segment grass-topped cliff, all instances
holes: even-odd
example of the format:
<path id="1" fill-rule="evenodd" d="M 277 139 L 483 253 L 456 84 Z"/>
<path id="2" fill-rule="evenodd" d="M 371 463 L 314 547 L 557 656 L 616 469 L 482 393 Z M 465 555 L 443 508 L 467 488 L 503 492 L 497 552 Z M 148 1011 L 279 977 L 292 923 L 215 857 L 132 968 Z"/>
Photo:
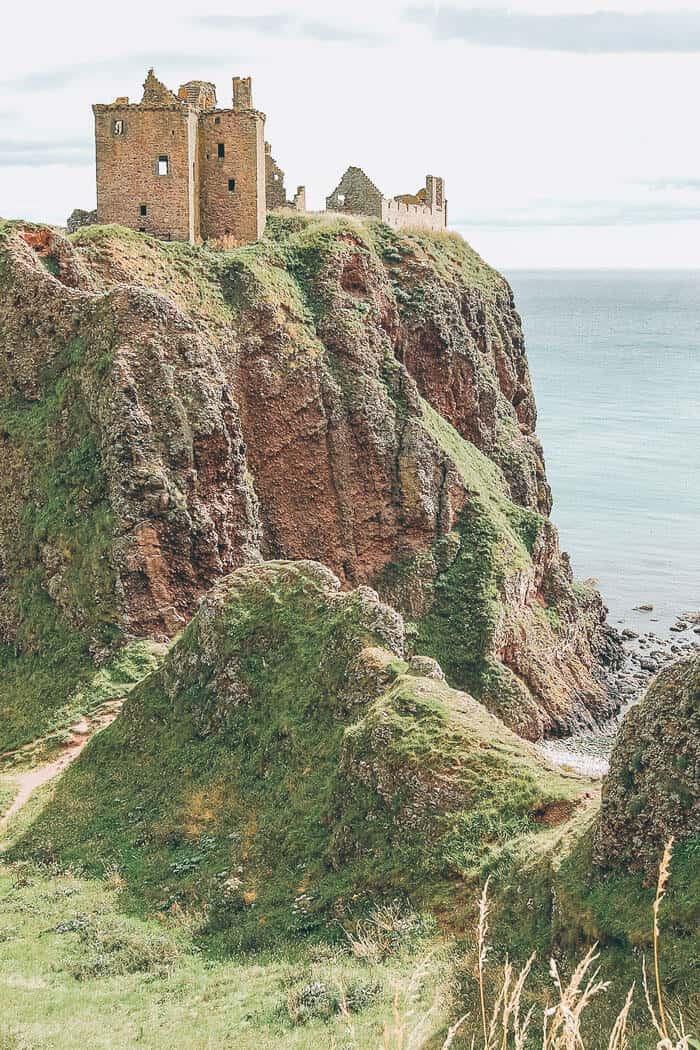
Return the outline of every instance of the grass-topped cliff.
<path id="1" fill-rule="evenodd" d="M 14 747 L 60 724 L 89 702 L 91 676 L 133 638 L 166 640 L 184 628 L 202 594 L 226 572 L 264 557 L 316 558 L 329 566 L 347 587 L 369 581 L 405 613 L 412 647 L 442 661 L 452 684 L 470 689 L 518 731 L 530 737 L 581 725 L 612 706 L 597 676 L 597 656 L 606 646 L 601 603 L 594 592 L 575 587 L 548 517 L 549 493 L 534 428 L 535 412 L 518 318 L 507 283 L 456 236 L 392 231 L 376 222 L 271 215 L 267 237 L 257 244 L 226 252 L 163 242 L 118 227 L 86 228 L 67 240 L 49 229 L 11 222 L 0 226 L 0 430 L 4 465 L 0 478 L 0 656 L 5 676 L 0 747 Z"/>
<path id="2" fill-rule="evenodd" d="M 527 987 L 538 1018 L 550 1000 L 549 954 L 567 971 L 594 939 L 600 941 L 614 996 L 589 1014 L 582 1047 L 601 1050 L 650 936 L 654 857 L 671 825 L 679 837 L 664 912 L 663 985 L 674 1011 L 682 1001 L 696 1027 L 697 995 L 697 667 L 678 668 L 652 692 L 622 735 L 600 815 L 594 783 L 547 765 L 529 739 L 586 725 L 612 709 L 600 666 L 619 655 L 594 588 L 575 583 L 554 528 L 520 323 L 508 285 L 457 236 L 391 230 L 375 222 L 274 214 L 262 242 L 228 252 L 161 242 L 125 229 L 93 227 L 70 237 L 25 223 L 0 224 L 0 752 L 0 809 L 7 809 L 36 740 L 46 752 L 60 748 L 62 729 L 110 698 L 129 696 L 114 722 L 95 736 L 69 769 L 0 830 L 3 848 L 0 939 L 9 944 L 11 1009 L 21 1033 L 0 1031 L 0 1045 L 68 1046 L 59 1019 L 75 1013 L 84 1045 L 153 1044 L 250 1046 L 405 1045 L 420 1005 L 430 1022 L 414 1045 L 433 1050 L 447 1038 L 449 1021 L 467 1011 L 469 1021 L 452 1046 L 480 1044 L 480 998 L 471 932 L 477 893 L 490 875 L 493 943 L 484 980 L 487 1001 L 497 993 L 497 963 L 540 953 Z M 49 1022 L 17 995 L 39 924 L 42 936 L 37 980 L 48 984 Z M 630 1014 L 630 1045 L 649 1050 L 656 1042 L 639 1001 Z M 77 1005 L 62 980 L 83 981 L 89 1009 Z M 96 1021 L 127 997 L 114 1026 Z"/>

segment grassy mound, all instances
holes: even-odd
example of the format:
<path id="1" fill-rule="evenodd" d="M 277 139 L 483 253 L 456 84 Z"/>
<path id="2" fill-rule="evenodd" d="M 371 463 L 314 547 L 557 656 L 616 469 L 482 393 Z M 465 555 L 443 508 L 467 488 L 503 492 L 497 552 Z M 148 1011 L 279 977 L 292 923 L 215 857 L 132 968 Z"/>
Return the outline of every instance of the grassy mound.
<path id="1" fill-rule="evenodd" d="M 205 930 L 226 945 L 249 947 L 299 934 L 326 935 L 382 898 L 404 897 L 458 925 L 462 889 L 486 867 L 507 862 L 524 838 L 551 834 L 551 824 L 566 820 L 587 784 L 555 773 L 471 697 L 452 691 L 437 677 L 421 677 L 403 659 L 403 620 L 368 588 L 342 594 L 332 573 L 315 563 L 266 563 L 240 570 L 215 587 L 160 669 L 133 691 L 119 720 L 93 740 L 60 783 L 55 798 L 18 847 L 19 853 L 79 863 L 94 871 L 117 865 L 138 908 L 202 910 Z"/>

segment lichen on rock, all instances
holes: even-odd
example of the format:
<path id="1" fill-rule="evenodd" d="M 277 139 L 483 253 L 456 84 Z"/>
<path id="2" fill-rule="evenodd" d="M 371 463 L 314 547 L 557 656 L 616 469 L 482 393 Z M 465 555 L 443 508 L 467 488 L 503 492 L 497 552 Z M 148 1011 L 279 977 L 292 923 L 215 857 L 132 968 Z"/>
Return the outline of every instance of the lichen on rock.
<path id="1" fill-rule="evenodd" d="M 679 843 L 700 835 L 700 658 L 694 656 L 679 660 L 660 673 L 652 683 L 643 699 L 630 710 L 623 722 L 611 756 L 610 769 L 603 786 L 601 813 L 597 830 L 595 855 L 600 864 L 654 875 L 665 846 L 672 837 Z"/>

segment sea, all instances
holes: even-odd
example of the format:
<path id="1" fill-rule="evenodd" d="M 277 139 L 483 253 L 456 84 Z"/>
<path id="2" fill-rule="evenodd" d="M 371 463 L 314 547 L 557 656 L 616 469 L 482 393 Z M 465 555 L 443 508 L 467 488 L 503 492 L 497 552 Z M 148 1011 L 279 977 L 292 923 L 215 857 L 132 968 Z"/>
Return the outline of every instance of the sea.
<path id="1" fill-rule="evenodd" d="M 507 273 L 523 323 L 538 412 L 538 427 L 554 497 L 552 517 L 559 529 L 562 548 L 570 553 L 576 578 L 596 580 L 615 624 L 664 637 L 681 613 L 700 611 L 700 272 L 688 271 L 516 271 Z M 596 733 L 549 746 L 551 757 L 567 758 L 561 749 L 586 757 L 582 768 L 603 773 L 617 727 L 614 722 Z"/>
<path id="2" fill-rule="evenodd" d="M 559 529 L 563 548 L 569 551 L 577 578 L 595 578 L 610 610 L 611 620 L 647 625 L 651 617 L 634 612 L 639 604 L 653 604 L 658 634 L 683 612 L 700 610 L 700 271 L 517 271 L 508 274 L 522 319 L 538 411 L 538 428 L 555 501 L 552 516 Z"/>

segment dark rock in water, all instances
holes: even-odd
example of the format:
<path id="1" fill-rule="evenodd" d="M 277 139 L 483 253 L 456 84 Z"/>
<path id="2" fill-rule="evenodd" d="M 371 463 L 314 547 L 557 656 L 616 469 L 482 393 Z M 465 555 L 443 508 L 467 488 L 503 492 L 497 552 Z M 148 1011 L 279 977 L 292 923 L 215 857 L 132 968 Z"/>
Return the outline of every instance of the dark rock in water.
<path id="1" fill-rule="evenodd" d="M 628 640 L 633 640 L 639 638 L 639 633 L 629 628 L 625 628 L 621 633 L 622 638 Z"/>
<path id="2" fill-rule="evenodd" d="M 634 607 L 634 611 L 642 611 L 646 612 L 655 610 L 653 604 L 641 604 Z"/>
<path id="3" fill-rule="evenodd" d="M 657 671 L 659 666 L 657 661 L 649 659 L 643 659 L 640 663 L 641 668 L 648 671 L 653 672 Z"/>
<path id="4" fill-rule="evenodd" d="M 678 841 L 700 833 L 700 658 L 692 657 L 675 663 L 658 676 L 640 703 L 631 709 L 625 718 L 610 760 L 610 772 L 603 784 L 602 807 L 596 835 L 596 857 L 600 864 L 645 871 L 651 877 L 656 870 L 663 848 L 672 835 Z"/>
<path id="5" fill-rule="evenodd" d="M 670 627 L 670 631 L 680 633 L 687 631 L 689 628 L 689 624 L 681 622 L 679 622 L 674 625 Z"/>

